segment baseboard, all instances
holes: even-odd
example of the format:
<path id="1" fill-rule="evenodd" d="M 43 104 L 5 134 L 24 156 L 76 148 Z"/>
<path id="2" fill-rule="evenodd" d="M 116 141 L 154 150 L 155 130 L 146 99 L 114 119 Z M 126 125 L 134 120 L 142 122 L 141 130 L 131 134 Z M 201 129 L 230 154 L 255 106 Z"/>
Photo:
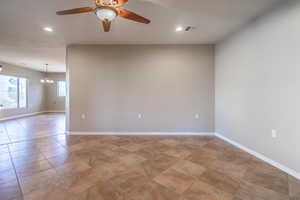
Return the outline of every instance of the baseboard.
<path id="1" fill-rule="evenodd" d="M 169 135 L 190 136 L 214 136 L 214 133 L 212 132 L 78 132 L 70 131 L 66 133 L 70 135 Z"/>
<path id="2" fill-rule="evenodd" d="M 8 117 L 0 118 L 0 121 L 4 121 L 16 119 L 25 117 L 29 117 L 31 116 L 43 114 L 48 113 L 65 113 L 65 111 L 39 111 L 41 112 L 26 113 L 27 114 L 16 115 Z"/>
<path id="3" fill-rule="evenodd" d="M 4 121 L 9 120 L 20 118 L 32 116 L 37 115 L 45 113 L 43 111 L 41 112 L 28 113 L 26 114 L 16 115 L 8 117 L 0 118 L 0 121 Z"/>
<path id="4" fill-rule="evenodd" d="M 215 132 L 215 136 L 237 147 L 244 151 L 245 151 L 250 154 L 260 159 L 277 168 L 298 179 L 300 180 L 300 173 L 281 164 L 267 157 L 262 154 L 250 149 L 247 147 L 228 138 L 220 134 L 216 133 Z"/>
<path id="5" fill-rule="evenodd" d="M 43 113 L 65 113 L 65 111 L 63 109 L 62 111 L 58 110 L 55 110 L 51 111 L 46 111 Z"/>

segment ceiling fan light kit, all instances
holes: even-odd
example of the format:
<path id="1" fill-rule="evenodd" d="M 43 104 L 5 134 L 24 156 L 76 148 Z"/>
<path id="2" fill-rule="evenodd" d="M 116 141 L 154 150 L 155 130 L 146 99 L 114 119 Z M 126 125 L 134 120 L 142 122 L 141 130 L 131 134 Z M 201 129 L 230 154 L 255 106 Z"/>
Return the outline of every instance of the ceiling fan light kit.
<path id="1" fill-rule="evenodd" d="M 116 10 L 110 7 L 99 7 L 95 9 L 95 12 L 98 18 L 102 21 L 111 21 L 115 19 L 116 18 L 118 14 Z"/>
<path id="2" fill-rule="evenodd" d="M 96 16 L 102 21 L 103 27 L 105 32 L 109 32 L 110 30 L 111 23 L 115 18 L 119 16 L 129 20 L 132 20 L 140 23 L 149 24 L 151 21 L 135 13 L 125 9 L 119 7 L 121 6 L 128 2 L 128 0 L 92 0 L 94 1 L 96 6 L 94 7 L 89 7 L 77 8 L 69 10 L 59 11 L 55 13 L 58 15 L 62 15 L 77 14 L 82 13 L 95 12 Z"/>

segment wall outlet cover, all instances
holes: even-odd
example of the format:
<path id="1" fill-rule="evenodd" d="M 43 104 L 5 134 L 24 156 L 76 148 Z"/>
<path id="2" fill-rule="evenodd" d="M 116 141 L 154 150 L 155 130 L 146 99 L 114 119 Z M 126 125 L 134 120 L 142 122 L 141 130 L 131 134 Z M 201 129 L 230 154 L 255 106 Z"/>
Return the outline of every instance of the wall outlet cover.
<path id="1" fill-rule="evenodd" d="M 277 138 L 277 131 L 273 129 L 271 132 L 272 139 L 273 138 Z"/>

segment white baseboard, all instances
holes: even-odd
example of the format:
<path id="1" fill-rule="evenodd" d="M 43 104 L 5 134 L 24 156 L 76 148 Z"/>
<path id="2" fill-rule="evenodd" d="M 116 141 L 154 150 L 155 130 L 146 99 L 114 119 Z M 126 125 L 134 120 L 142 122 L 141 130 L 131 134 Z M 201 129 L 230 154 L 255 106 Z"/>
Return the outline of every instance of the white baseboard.
<path id="1" fill-rule="evenodd" d="M 33 112 L 35 113 L 30 113 L 18 115 L 16 115 L 8 117 L 0 118 L 0 121 L 4 121 L 9 120 L 20 118 L 32 116 L 42 114 L 45 112 Z"/>
<path id="2" fill-rule="evenodd" d="M 216 133 L 215 132 L 215 136 L 237 147 L 244 151 L 245 151 L 250 154 L 260 159 L 277 168 L 298 179 L 300 180 L 300 173 L 281 164 L 267 157 L 262 154 L 248 148 L 243 145 L 232 140 L 220 134 Z"/>
<path id="3" fill-rule="evenodd" d="M 172 135 L 177 136 L 175 135 L 184 136 L 214 136 L 214 133 L 212 132 L 76 132 L 70 131 L 66 133 L 70 135 Z"/>
<path id="4" fill-rule="evenodd" d="M 25 113 L 27 114 L 15 115 L 13 116 L 0 118 L 0 121 L 4 121 L 16 119 L 26 117 L 28 117 L 41 114 L 50 113 L 65 113 L 65 111 L 39 111 L 41 112 Z"/>
<path id="5" fill-rule="evenodd" d="M 54 110 L 52 111 L 46 111 L 43 113 L 65 113 L 65 111 L 63 110 L 59 111 L 61 110 L 56 110 L 58 111 Z"/>

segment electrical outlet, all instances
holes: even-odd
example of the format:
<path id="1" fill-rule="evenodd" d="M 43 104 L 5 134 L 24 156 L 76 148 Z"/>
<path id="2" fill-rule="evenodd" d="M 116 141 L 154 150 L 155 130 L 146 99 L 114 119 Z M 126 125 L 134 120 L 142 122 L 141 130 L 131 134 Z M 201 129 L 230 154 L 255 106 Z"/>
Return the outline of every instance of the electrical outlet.
<path id="1" fill-rule="evenodd" d="M 142 118 L 142 114 L 138 114 L 138 118 L 141 119 Z"/>
<path id="2" fill-rule="evenodd" d="M 85 114 L 81 114 L 81 119 L 86 119 L 86 115 Z"/>
<path id="3" fill-rule="evenodd" d="M 272 138 L 277 138 L 277 130 L 273 129 L 272 128 L 271 133 Z"/>
<path id="4" fill-rule="evenodd" d="M 199 114 L 195 114 L 195 119 L 199 119 L 200 115 Z"/>

